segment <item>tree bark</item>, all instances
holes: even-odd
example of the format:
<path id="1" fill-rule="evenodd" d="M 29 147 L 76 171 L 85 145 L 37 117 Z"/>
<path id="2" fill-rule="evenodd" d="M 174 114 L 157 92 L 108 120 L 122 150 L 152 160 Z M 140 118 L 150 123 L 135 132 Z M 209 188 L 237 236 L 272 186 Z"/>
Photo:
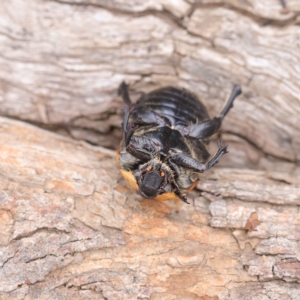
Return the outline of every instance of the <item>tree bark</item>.
<path id="1" fill-rule="evenodd" d="M 300 185 L 288 174 L 272 172 L 231 169 L 215 169 L 202 178 L 195 192 L 189 194 L 190 205 L 170 201 L 162 202 L 143 199 L 128 187 L 115 164 L 114 152 L 63 137 L 20 122 L 2 118 L 0 122 L 2 146 L 0 156 L 1 176 L 0 213 L 1 239 L 1 260 L 0 279 L 1 299 L 217 299 L 279 299 L 279 295 L 285 295 L 285 299 L 296 299 L 300 297 L 299 225 Z"/>
<path id="2" fill-rule="evenodd" d="M 0 135 L 2 142 L 0 149 L 0 299 L 200 299 L 204 300 L 255 299 L 300 299 L 300 220 L 299 216 L 300 194 L 300 136 L 299 123 L 300 101 L 300 6 L 297 0 L 289 0 L 284 10 L 279 1 L 193 0 L 137 0 L 133 1 L 81 0 L 50 1 L 34 0 L 11 0 L 0 2 L 0 114 Z M 115 163 L 114 152 L 121 138 L 120 128 L 123 104 L 117 93 L 118 85 L 124 80 L 130 84 L 131 97 L 135 100 L 143 93 L 162 86 L 171 85 L 186 88 L 198 95 L 207 107 L 211 116 L 218 115 L 234 83 L 242 84 L 243 92 L 226 118 L 219 138 L 229 144 L 229 154 L 222 158 L 218 167 L 203 174 L 196 190 L 188 194 L 191 206 L 172 201 L 162 202 L 143 199 L 126 185 Z"/>

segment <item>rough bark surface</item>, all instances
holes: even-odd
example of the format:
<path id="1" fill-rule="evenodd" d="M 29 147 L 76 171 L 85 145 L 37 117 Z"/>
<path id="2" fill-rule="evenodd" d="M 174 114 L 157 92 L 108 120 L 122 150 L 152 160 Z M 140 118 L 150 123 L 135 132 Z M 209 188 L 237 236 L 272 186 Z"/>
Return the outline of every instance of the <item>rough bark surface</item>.
<path id="1" fill-rule="evenodd" d="M 236 300 L 300 299 L 300 134 L 299 125 L 300 101 L 300 1 L 286 0 L 288 9 L 283 9 L 279 1 L 195 0 L 63 0 L 59 1 L 31 0 L 5 0 L 0 2 L 0 115 L 0 137 L 2 142 L 0 148 L 0 299 L 167 299 Z M 244 90 L 222 126 L 221 140 L 228 143 L 230 153 L 221 160 L 219 167 L 203 174 L 196 190 L 188 195 L 192 205 L 146 200 L 130 189 L 120 175 L 112 151 L 76 140 L 84 140 L 96 145 L 115 149 L 119 143 L 123 104 L 117 95 L 117 87 L 123 79 L 130 84 L 132 99 L 155 88 L 170 85 L 184 87 L 199 95 L 212 116 L 219 113 L 234 83 L 240 83 Z"/>
<path id="2" fill-rule="evenodd" d="M 299 299 L 300 295 L 300 212 L 300 186 L 295 178 L 283 173 L 229 169 L 217 169 L 204 176 L 198 186 L 199 191 L 189 194 L 191 205 L 184 204 L 180 206 L 172 201 L 163 202 L 144 200 L 126 185 L 115 165 L 113 152 L 51 133 L 23 123 L 0 118 L 0 139 L 6 143 L 1 145 L 0 158 L 1 175 L 0 214 L 1 235 L 0 240 L 0 299 Z"/>

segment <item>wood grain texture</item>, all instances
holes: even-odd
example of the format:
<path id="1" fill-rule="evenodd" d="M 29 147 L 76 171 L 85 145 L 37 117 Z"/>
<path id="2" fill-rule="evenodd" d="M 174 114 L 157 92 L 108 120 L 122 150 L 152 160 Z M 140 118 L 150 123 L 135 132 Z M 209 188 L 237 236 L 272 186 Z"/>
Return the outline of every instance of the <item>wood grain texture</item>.
<path id="1" fill-rule="evenodd" d="M 187 88 L 197 94 L 208 106 L 211 116 L 218 114 L 234 83 L 241 83 L 244 91 L 223 126 L 223 131 L 227 133 L 229 140 L 235 139 L 238 150 L 233 150 L 243 163 L 237 164 L 238 159 L 228 162 L 229 166 L 265 168 L 264 160 L 274 159 L 280 161 L 299 162 L 300 136 L 298 123 L 300 108 L 299 65 L 300 55 L 299 0 L 287 1 L 291 13 L 286 15 L 280 13 L 280 1 L 275 0 L 195 2 L 162 0 L 132 1 L 64 1 L 14 0 L 2 2 L 0 6 L 1 21 L 0 28 L 0 78 L 1 114 L 26 121 L 103 146 L 116 148 L 120 137 L 120 125 L 123 105 L 117 95 L 117 88 L 122 79 L 131 84 L 132 98 L 136 99 L 141 93 L 169 84 Z M 22 105 L 18 105 L 21 98 Z"/>
<path id="2" fill-rule="evenodd" d="M 21 122 L 0 118 L 0 139 L 6 141 L 0 148 L 0 173 L 1 179 L 0 208 L 0 299 L 203 299 L 296 299 L 300 298 L 299 248 L 299 221 L 300 183 L 286 173 L 283 182 L 277 173 L 232 169 L 218 169 L 205 173 L 198 185 L 198 190 L 189 194 L 190 205 L 171 201 L 165 202 L 143 199 L 127 185 L 116 166 L 113 152 L 51 133 Z"/>

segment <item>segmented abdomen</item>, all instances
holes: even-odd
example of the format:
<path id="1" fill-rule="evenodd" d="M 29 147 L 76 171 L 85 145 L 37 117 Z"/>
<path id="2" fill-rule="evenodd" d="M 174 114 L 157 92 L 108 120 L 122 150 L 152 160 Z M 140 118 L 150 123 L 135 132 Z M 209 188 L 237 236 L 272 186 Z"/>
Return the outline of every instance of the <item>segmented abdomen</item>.
<path id="1" fill-rule="evenodd" d="M 197 97 L 185 90 L 178 89 L 173 87 L 165 87 L 167 88 L 158 89 L 151 92 L 142 96 L 136 103 L 136 107 L 143 106 L 148 107 L 160 115 L 168 118 L 174 126 L 177 125 L 187 125 L 193 123 L 199 123 L 202 121 L 209 119 L 209 117 L 206 109 Z"/>

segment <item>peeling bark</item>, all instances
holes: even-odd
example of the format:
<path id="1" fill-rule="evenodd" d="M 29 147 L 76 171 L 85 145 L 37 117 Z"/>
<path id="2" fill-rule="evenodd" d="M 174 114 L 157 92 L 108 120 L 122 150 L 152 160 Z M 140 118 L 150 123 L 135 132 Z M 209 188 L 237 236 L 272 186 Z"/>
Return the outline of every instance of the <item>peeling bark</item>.
<path id="1" fill-rule="evenodd" d="M 234 300 L 300 299 L 300 212 L 300 137 L 299 124 L 300 102 L 300 8 L 298 0 L 286 0 L 288 11 L 283 11 L 280 1 L 192 0 L 115 0 L 51 0 L 9 0 L 0 2 L 0 112 L 4 117 L 0 118 L 0 188 L 0 299 L 169 299 Z M 229 153 L 216 168 L 203 174 L 196 190 L 188 195 L 191 205 L 145 200 L 127 186 L 115 164 L 114 152 L 103 147 L 115 149 L 119 143 L 123 103 L 117 95 L 117 87 L 123 79 L 130 84 L 131 97 L 135 100 L 143 93 L 162 86 L 171 85 L 187 88 L 199 96 L 208 108 L 211 117 L 219 113 L 234 83 L 242 84 L 243 92 L 223 124 L 220 138 L 229 145 Z M 210 147 L 211 154 L 216 146 L 213 142 Z"/>

